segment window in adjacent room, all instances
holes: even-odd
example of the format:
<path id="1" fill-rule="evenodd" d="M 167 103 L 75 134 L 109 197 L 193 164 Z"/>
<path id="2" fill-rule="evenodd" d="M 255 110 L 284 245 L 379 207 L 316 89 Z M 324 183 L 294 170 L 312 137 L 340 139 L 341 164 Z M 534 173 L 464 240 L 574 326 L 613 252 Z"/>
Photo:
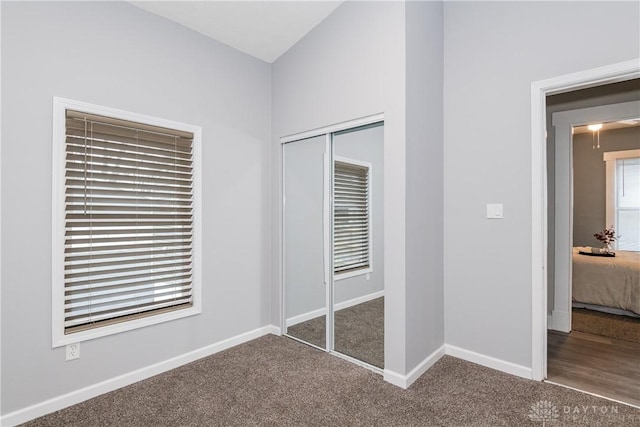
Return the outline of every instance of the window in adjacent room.
<path id="1" fill-rule="evenodd" d="M 370 187 L 371 177 L 371 165 L 366 163 L 348 159 L 336 158 L 334 166 L 334 274 L 336 279 L 344 278 L 372 272 L 371 253 L 371 191 Z"/>
<path id="2" fill-rule="evenodd" d="M 53 328 L 54 346 L 75 342 L 195 314 L 200 311 L 198 241 L 199 223 L 198 176 L 200 128 L 139 115 L 55 98 L 54 110 L 54 191 Z"/>
<path id="3" fill-rule="evenodd" d="M 613 225 L 616 232 L 619 237 L 616 242 L 616 250 L 640 251 L 640 150 L 626 150 L 604 153 L 604 159 L 606 163 L 607 196 L 606 210 L 607 226 Z"/>

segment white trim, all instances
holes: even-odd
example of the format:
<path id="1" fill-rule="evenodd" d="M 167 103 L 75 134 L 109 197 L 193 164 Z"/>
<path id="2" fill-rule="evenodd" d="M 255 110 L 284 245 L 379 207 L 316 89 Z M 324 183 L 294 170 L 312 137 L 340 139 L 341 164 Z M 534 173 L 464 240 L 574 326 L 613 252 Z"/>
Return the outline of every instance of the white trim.
<path id="1" fill-rule="evenodd" d="M 286 324 L 287 328 L 313 319 L 321 316 L 325 316 L 327 312 L 326 306 L 322 308 L 306 312 L 286 319 Z"/>
<path id="2" fill-rule="evenodd" d="M 632 149 L 628 150 L 603 152 L 603 160 L 605 164 L 605 227 L 613 226 L 614 230 L 619 231 L 618 223 L 617 190 L 617 160 L 633 158 L 640 158 L 640 149 Z M 613 245 L 613 249 L 619 249 L 617 239 Z M 640 102 L 638 102 L 638 108 L 640 111 Z"/>
<path id="3" fill-rule="evenodd" d="M 0 242 L 2 242 L 2 183 L 1 174 L 2 168 L 2 145 L 0 142 Z M 1 248 L 2 246 L 0 243 L 0 308 L 2 305 L 2 300 L 1 296 L 2 292 L 2 252 Z M 1 141 L 2 129 L 2 117 L 3 119 L 1 101 L 0 104 L 0 139 Z M 0 338 L 0 367 L 2 366 L 2 341 Z M 0 414 L 2 414 L 2 406 L 1 391 L 0 394 Z M 2 383 L 2 369 L 0 368 L 0 387 Z M 1 337 L 2 326 L 1 315 L 0 318 L 0 335 Z M 0 22 L 2 22 L 2 7 L 0 7 Z M 0 70 L 2 70 L 2 55 L 0 55 Z M 0 101 L 2 98 L 2 86 L 0 83 Z M 2 424 L 0 419 L 0 425 Z"/>
<path id="4" fill-rule="evenodd" d="M 554 291 L 554 306 L 552 312 L 552 317 L 556 313 L 570 312 L 572 297 L 572 260 L 574 207 L 573 202 L 573 127 L 596 122 L 606 122 L 636 118 L 640 115 L 640 101 L 625 102 L 552 113 L 552 122 L 555 128 L 555 151 L 556 155 L 555 168 L 555 264 L 553 287 Z M 569 333 L 571 329 L 571 316 L 562 316 L 553 320 L 551 329 Z M 606 225 L 615 224 L 607 219 Z"/>
<path id="5" fill-rule="evenodd" d="M 286 232 L 285 227 L 286 205 L 285 180 L 285 155 L 284 144 L 279 144 L 280 154 L 280 188 L 281 192 L 280 196 L 280 229 L 279 238 L 280 260 L 279 266 L 280 302 L 280 311 L 279 315 L 280 325 L 283 335 L 287 335 L 286 312 L 286 297 L 285 274 L 286 270 L 285 247 Z"/>
<path id="6" fill-rule="evenodd" d="M 532 377 L 532 369 L 527 367 L 489 356 L 448 344 L 445 344 L 445 354 L 487 367 L 524 378 L 531 379 Z"/>
<path id="7" fill-rule="evenodd" d="M 371 274 L 373 270 L 372 265 L 368 268 L 364 269 L 360 269 L 339 274 L 334 276 L 334 281 L 338 281 L 363 275 Z M 369 262 L 372 263 L 372 261 L 370 258 Z M 371 246 L 371 241 L 370 244 Z"/>
<path id="8" fill-rule="evenodd" d="M 383 369 L 362 361 L 358 359 L 339 352 L 340 351 L 333 350 L 328 353 L 331 355 L 342 359 L 352 363 L 381 375 L 383 375 Z"/>
<path id="9" fill-rule="evenodd" d="M 635 408 L 640 409 L 640 406 L 635 405 L 619 400 L 609 397 L 583 390 L 570 386 L 559 383 L 553 381 L 545 380 L 545 383 L 551 384 L 557 386 L 564 388 L 570 389 L 581 393 L 586 394 L 600 398 L 618 403 L 629 406 Z"/>
<path id="10" fill-rule="evenodd" d="M 367 302 L 378 298 L 384 296 L 384 290 L 380 291 L 358 297 L 339 303 L 335 304 L 335 311 L 339 311 L 343 309 Z M 326 313 L 326 308 L 319 308 L 321 309 L 314 310 L 286 319 L 286 323 L 287 327 L 295 325 L 321 316 Z"/>
<path id="11" fill-rule="evenodd" d="M 564 111 L 556 112 L 552 114 L 552 124 L 555 126 L 563 126 L 574 127 L 589 124 L 623 120 L 636 119 L 640 116 L 640 101 L 631 101 L 621 103 L 604 105 Z"/>
<path id="12" fill-rule="evenodd" d="M 384 296 L 384 290 L 369 294 L 358 297 L 339 303 L 335 304 L 335 311 L 338 311 L 376 299 Z"/>
<path id="13" fill-rule="evenodd" d="M 52 159 L 52 302 L 52 348 L 123 332 L 160 323 L 199 314 L 201 311 L 202 231 L 201 176 L 201 146 L 202 132 L 201 127 L 117 109 L 57 97 L 53 97 L 53 136 Z M 65 187 L 64 183 L 65 167 L 65 109 L 74 109 L 89 113 L 179 130 L 193 133 L 193 233 L 193 252 L 192 256 L 193 270 L 193 305 L 189 308 L 141 318 L 66 335 L 64 333 L 64 236 L 65 232 L 64 219 Z"/>
<path id="14" fill-rule="evenodd" d="M 632 149 L 628 150 L 616 151 L 603 152 L 603 161 L 607 162 L 610 161 L 614 161 L 620 159 L 635 158 L 640 157 L 640 149 Z"/>
<path id="15" fill-rule="evenodd" d="M 398 387 L 405 389 L 407 388 L 407 380 L 406 376 L 400 374 L 390 370 L 391 369 L 384 369 L 383 373 L 383 377 L 384 381 L 388 382 Z"/>
<path id="16" fill-rule="evenodd" d="M 282 331 L 280 327 L 273 325 L 268 325 L 266 331 L 265 335 L 270 334 L 277 336 L 283 336 Z"/>
<path id="17" fill-rule="evenodd" d="M 325 141 L 323 179 L 323 271 L 326 290 L 325 297 L 325 307 L 331 307 L 334 296 L 333 262 L 334 242 L 334 214 L 333 210 L 334 198 L 333 186 L 334 168 L 334 164 L 332 160 L 334 156 L 333 135 L 328 132 L 325 136 Z M 325 324 L 325 347 L 328 352 L 334 349 L 334 310 L 328 309 L 326 313 Z"/>
<path id="18" fill-rule="evenodd" d="M 548 329 L 569 333 L 571 329 L 570 325 L 571 323 L 571 313 L 563 310 L 556 310 L 554 309 L 550 315 L 548 315 L 547 325 Z"/>
<path id="19" fill-rule="evenodd" d="M 384 113 L 379 113 L 366 116 L 360 118 L 338 123 L 331 125 L 302 132 L 281 137 L 279 141 L 283 144 L 291 142 L 310 138 L 330 133 L 334 133 L 340 131 L 367 125 L 385 121 L 384 120 Z"/>
<path id="20" fill-rule="evenodd" d="M 542 380 L 546 377 L 547 327 L 547 282 L 546 278 L 547 238 L 547 201 L 546 178 L 546 96 L 553 94 L 632 79 L 640 76 L 640 58 L 632 60 L 531 83 L 531 127 L 532 203 L 531 207 L 532 217 L 532 317 L 532 379 Z"/>
<path id="21" fill-rule="evenodd" d="M 552 318 L 557 312 L 566 311 L 570 304 L 572 296 L 572 290 L 570 285 L 572 281 L 573 214 L 573 149 L 572 126 L 563 119 L 571 112 L 562 112 L 552 114 L 552 121 L 555 126 L 555 208 L 554 212 L 555 226 L 554 242 L 551 243 L 555 247 L 553 288 L 554 292 L 554 307 L 552 311 Z M 571 331 L 571 316 L 563 316 L 552 319 L 552 326 L 547 325 L 549 328 L 567 333 Z"/>
<path id="22" fill-rule="evenodd" d="M 4 415 L 0 419 L 0 425 L 5 426 L 17 425 L 58 410 L 71 406 L 100 395 L 126 386 L 173 369 L 230 348 L 269 334 L 279 329 L 271 324 L 263 327 L 241 334 L 172 358 L 83 388 L 53 398 Z"/>
<path id="23" fill-rule="evenodd" d="M 437 362 L 440 358 L 446 354 L 446 345 L 443 345 L 428 356 L 406 375 L 402 375 L 388 369 L 384 369 L 384 380 L 392 384 L 405 389 L 409 387 L 422 375 Z"/>

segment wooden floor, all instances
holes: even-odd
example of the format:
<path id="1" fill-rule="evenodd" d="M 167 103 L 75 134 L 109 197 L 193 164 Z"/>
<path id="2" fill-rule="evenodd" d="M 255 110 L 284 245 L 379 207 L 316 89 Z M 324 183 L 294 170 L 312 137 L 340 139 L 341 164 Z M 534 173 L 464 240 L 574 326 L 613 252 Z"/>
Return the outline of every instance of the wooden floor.
<path id="1" fill-rule="evenodd" d="M 548 380 L 553 382 L 639 406 L 640 406 L 640 344 L 581 332 L 573 331 L 569 334 L 549 330 L 548 337 Z"/>

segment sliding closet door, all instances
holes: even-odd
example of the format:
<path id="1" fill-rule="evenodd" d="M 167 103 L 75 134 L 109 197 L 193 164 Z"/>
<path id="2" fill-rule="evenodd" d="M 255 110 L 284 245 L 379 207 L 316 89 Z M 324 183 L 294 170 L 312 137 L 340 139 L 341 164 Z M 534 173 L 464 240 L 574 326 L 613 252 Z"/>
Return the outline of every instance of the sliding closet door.
<path id="1" fill-rule="evenodd" d="M 333 133 L 334 171 L 333 184 L 334 200 L 333 211 L 334 219 L 333 254 L 334 284 L 333 293 L 334 343 L 333 350 L 380 368 L 384 368 L 384 235 L 383 157 L 384 129 L 382 123 Z"/>
<path id="2" fill-rule="evenodd" d="M 286 334 L 290 336 L 322 348 L 326 348 L 326 328 L 328 273 L 325 256 L 328 232 L 324 226 L 328 204 L 325 192 L 326 164 L 328 160 L 326 135 L 285 144 L 283 148 L 284 156 L 284 254 L 285 314 Z"/>

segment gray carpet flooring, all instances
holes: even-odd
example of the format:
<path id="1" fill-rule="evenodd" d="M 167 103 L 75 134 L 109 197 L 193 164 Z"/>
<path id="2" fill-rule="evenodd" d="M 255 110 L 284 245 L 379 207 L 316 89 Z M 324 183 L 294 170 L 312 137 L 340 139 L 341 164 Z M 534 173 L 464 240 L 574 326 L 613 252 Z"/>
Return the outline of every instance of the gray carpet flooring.
<path id="1" fill-rule="evenodd" d="M 334 349 L 341 353 L 355 358 L 377 367 L 384 368 L 384 296 L 370 301 L 335 312 L 334 342 L 335 341 Z M 287 328 L 288 334 L 307 342 L 325 348 L 326 333 L 325 328 L 325 315 Z"/>
<path id="2" fill-rule="evenodd" d="M 548 426 L 632 426 L 640 424 L 640 410 L 557 386 L 519 378 L 448 356 L 442 358 L 406 391 L 384 382 L 380 375 L 285 337 L 266 336 L 35 420 L 26 425 L 33 426 L 307 426 L 543 426 L 540 417 L 546 417 Z M 530 416 L 538 416 L 539 421 L 530 421 Z"/>
<path id="3" fill-rule="evenodd" d="M 636 343 L 640 343 L 640 318 L 635 318 L 604 313 L 592 310 L 572 308 L 572 329 L 578 331 Z"/>

